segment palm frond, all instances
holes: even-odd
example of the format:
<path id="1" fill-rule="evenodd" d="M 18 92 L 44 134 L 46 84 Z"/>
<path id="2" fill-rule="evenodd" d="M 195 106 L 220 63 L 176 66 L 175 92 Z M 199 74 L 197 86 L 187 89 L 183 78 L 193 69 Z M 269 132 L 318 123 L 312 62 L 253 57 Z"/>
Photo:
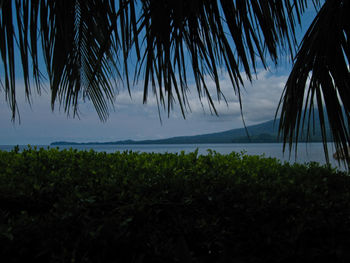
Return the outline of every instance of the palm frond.
<path id="1" fill-rule="evenodd" d="M 299 51 L 296 57 L 294 66 L 286 84 L 280 103 L 281 108 L 280 133 L 283 137 L 285 147 L 288 143 L 290 151 L 293 142 L 298 140 L 299 132 L 304 124 L 309 126 L 311 120 L 310 116 L 315 106 L 318 108 L 320 123 L 322 131 L 323 142 L 327 161 L 329 160 L 327 145 L 326 122 L 328 118 L 331 131 L 335 145 L 337 150 L 341 151 L 349 164 L 350 158 L 348 148 L 350 141 L 349 125 L 350 109 L 350 73 L 349 69 L 350 53 L 350 21 L 348 16 L 350 12 L 350 1 L 337 1 L 327 0 L 320 10 L 305 36 L 303 40 Z"/>
<path id="2" fill-rule="evenodd" d="M 111 39 L 113 30 L 111 21 L 116 17 L 111 18 L 106 10 L 111 10 L 110 1 L 88 1 L 79 0 L 75 1 L 49 1 L 41 8 L 50 12 L 45 16 L 42 14 L 40 23 L 43 28 L 41 31 L 41 35 L 45 49 L 44 55 L 47 67 L 49 77 L 52 96 L 52 107 L 57 99 L 64 106 L 66 113 L 73 107 L 73 114 L 77 113 L 78 100 L 87 98 L 92 101 L 101 119 L 104 120 L 108 117 L 108 101 L 112 102 L 114 94 L 113 86 L 111 81 L 113 70 L 110 65 L 113 57 L 112 53 L 115 50 L 114 43 Z M 46 29 L 46 23 L 50 27 Z"/>
<path id="3" fill-rule="evenodd" d="M 219 74 L 220 68 L 225 68 L 229 75 L 233 88 L 239 99 L 241 110 L 242 106 L 240 94 L 244 76 L 251 80 L 259 63 L 266 67 L 268 57 L 276 63 L 281 52 L 289 53 L 293 56 L 296 51 L 295 29 L 297 24 L 301 24 L 301 16 L 310 2 L 302 0 L 266 1 L 227 0 L 213 1 L 209 0 L 195 1 L 151 0 L 142 0 L 142 10 L 137 25 L 139 34 L 135 36 L 134 42 L 137 50 L 143 50 L 143 56 L 138 61 L 135 77 L 139 78 L 142 71 L 144 75 L 144 102 L 146 102 L 150 83 L 154 94 L 163 106 L 170 110 L 174 101 L 178 101 L 184 116 L 187 105 L 186 94 L 188 90 L 188 75 L 194 78 L 199 98 L 207 97 L 211 110 L 216 113 L 214 102 L 210 91 L 205 82 L 205 76 L 210 76 L 215 83 L 218 99 L 224 98 L 220 88 Z M 317 6 L 321 4 L 319 0 L 311 1 Z M 144 47 L 139 47 L 137 43 L 144 43 Z M 157 83 L 157 89 L 154 87 L 153 83 Z"/>
<path id="4" fill-rule="evenodd" d="M 3 63 L 4 69 L 4 77 L 5 81 L 1 83 L 2 87 L 5 91 L 5 96 L 10 108 L 12 112 L 12 117 L 14 120 L 17 110 L 16 96 L 15 81 L 15 57 L 14 53 L 15 47 L 14 33 L 15 31 L 13 23 L 12 10 L 12 5 L 11 1 L 2 0 L 0 3 L 1 8 L 0 21 L 0 45 L 1 59 Z"/>
<path id="5" fill-rule="evenodd" d="M 1 1 L 0 27 L 1 47 L 0 45 L 1 58 L 4 65 L 4 87 L 7 99 L 12 110 L 12 118 L 16 117 L 16 86 L 14 49 L 18 47 L 21 58 L 26 95 L 29 99 L 31 92 L 31 76 L 34 77 L 35 85 L 40 93 L 42 81 L 42 76 L 47 74 L 51 91 L 51 104 L 53 109 L 57 100 L 68 114 L 72 110 L 74 115 L 78 113 L 79 100 L 87 99 L 92 101 L 101 120 L 106 120 L 109 110 L 108 104 L 113 104 L 113 98 L 115 94 L 115 86 L 112 82 L 115 74 L 119 74 L 115 61 L 118 51 L 118 38 L 116 23 L 116 4 L 112 1 L 105 0 L 95 1 L 86 1 L 80 0 L 70 1 L 16 0 L 14 5 L 11 1 Z M 38 62 L 41 54 L 44 58 L 46 72 L 42 73 Z M 15 34 L 14 20 L 19 34 Z M 41 48 L 38 49 L 38 41 L 41 41 Z"/>
<path id="6" fill-rule="evenodd" d="M 48 77 L 52 98 L 51 103 L 53 108 L 56 101 L 69 113 L 77 114 L 79 101 L 85 99 L 91 100 L 102 120 L 107 119 L 109 106 L 113 103 L 116 87 L 113 82 L 115 76 L 124 79 L 130 93 L 129 68 L 131 57 L 136 57 L 135 80 L 139 79 L 142 72 L 144 79 L 144 101 L 146 103 L 150 84 L 159 103 L 170 112 L 174 103 L 178 101 L 184 117 L 188 106 L 187 93 L 192 76 L 200 99 L 207 96 L 211 110 L 216 113 L 214 100 L 206 82 L 206 76 L 210 76 L 214 81 L 218 99 L 224 99 L 220 86 L 219 73 L 222 68 L 226 68 L 242 109 L 240 93 L 244 76 L 251 80 L 260 62 L 266 67 L 268 58 L 276 63 L 281 52 L 293 53 L 296 51 L 295 26 L 301 23 L 300 18 L 308 4 L 309 0 L 267 0 L 261 1 L 235 0 L 139 0 L 120 0 L 116 2 L 111 0 L 64 0 L 58 1 L 36 0 L 16 0 L 14 12 L 12 1 L 0 0 L 0 45 L 1 59 L 4 64 L 3 86 L 14 117 L 16 112 L 16 101 L 14 49 L 18 46 L 21 56 L 26 96 L 30 96 L 31 89 L 30 84 L 32 75 L 39 92 L 41 83 L 41 68 L 38 62 L 42 52 L 45 63 L 45 73 Z M 15 33 L 14 23 L 18 25 L 18 37 Z M 313 0 L 317 4 L 322 0 Z"/>

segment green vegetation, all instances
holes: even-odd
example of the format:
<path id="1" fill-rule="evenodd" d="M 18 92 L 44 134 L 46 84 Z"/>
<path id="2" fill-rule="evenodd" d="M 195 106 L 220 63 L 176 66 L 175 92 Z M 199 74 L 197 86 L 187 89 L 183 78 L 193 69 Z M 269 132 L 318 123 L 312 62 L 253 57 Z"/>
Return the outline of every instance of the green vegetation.
<path id="1" fill-rule="evenodd" d="M 10 152 L 0 151 L 0 257 L 3 262 L 27 262 L 29 258 L 39 262 L 307 262 L 347 262 L 350 258 L 350 177 L 346 173 L 313 163 L 305 165 L 282 163 L 276 159 L 234 153 L 223 155 L 211 151 L 203 156 L 196 153 L 166 154 L 125 152 L 112 154 L 71 150 L 29 148 L 20 152 L 16 149 Z"/>

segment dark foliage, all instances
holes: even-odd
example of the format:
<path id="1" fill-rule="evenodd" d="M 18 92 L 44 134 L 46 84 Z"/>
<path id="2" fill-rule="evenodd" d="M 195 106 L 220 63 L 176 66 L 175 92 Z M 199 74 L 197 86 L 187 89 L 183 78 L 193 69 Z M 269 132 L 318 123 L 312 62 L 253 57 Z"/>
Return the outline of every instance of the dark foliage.
<path id="1" fill-rule="evenodd" d="M 28 149 L 23 151 L 0 152 L 0 259 L 5 262 L 24 262 L 32 258 L 39 262 L 301 262 L 310 261 L 348 262 L 350 255 L 348 248 L 350 244 L 350 177 L 346 174 L 312 163 L 305 165 L 282 164 L 275 159 L 237 154 L 223 155 L 211 152 L 206 156 L 198 156 L 196 152 L 188 154 L 152 154 L 128 152 L 111 154 L 57 149 L 43 150 Z"/>

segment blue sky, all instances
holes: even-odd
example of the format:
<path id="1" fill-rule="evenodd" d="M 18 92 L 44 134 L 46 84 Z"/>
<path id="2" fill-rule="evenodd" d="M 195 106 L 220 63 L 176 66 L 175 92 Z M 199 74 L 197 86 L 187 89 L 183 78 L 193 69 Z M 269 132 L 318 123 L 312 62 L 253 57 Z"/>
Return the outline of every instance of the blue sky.
<path id="1" fill-rule="evenodd" d="M 68 116 L 56 105 L 55 112 L 51 111 L 49 92 L 42 92 L 41 96 L 33 93 L 32 103 L 31 107 L 25 100 L 23 92 L 24 87 L 20 80 L 17 81 L 17 97 L 21 122 L 12 122 L 9 108 L 5 100 L 4 92 L 0 89 L 0 145 L 27 144 L 38 145 L 45 145 L 60 140 L 81 142 L 94 141 L 112 141 L 128 139 L 140 140 L 145 139 L 155 139 L 186 135 L 192 135 L 222 131 L 235 128 L 239 128 L 243 126 L 237 98 L 227 75 L 224 70 L 221 76 L 221 85 L 228 102 L 228 106 L 223 101 L 215 103 L 219 116 L 211 114 L 205 99 L 200 103 L 194 84 L 190 90 L 189 97 L 191 109 L 186 115 L 186 120 L 182 116 L 177 104 L 168 119 L 167 112 L 162 111 L 162 123 L 159 118 L 155 99 L 150 95 L 147 105 L 142 103 L 143 92 L 141 80 L 137 86 L 132 87 L 132 99 L 126 90 L 120 89 L 115 102 L 115 110 L 111 109 L 110 116 L 106 122 L 100 121 L 93 107 L 89 102 L 80 105 L 80 118 L 73 118 Z M 291 67 L 287 59 L 282 59 L 278 67 L 273 67 L 268 70 L 259 69 L 255 79 L 253 83 L 245 82 L 245 88 L 242 92 L 243 107 L 244 117 L 247 125 L 254 124 L 273 119 L 286 80 Z M 314 12 L 308 11 L 304 17 L 303 26 L 299 35 L 300 40 L 314 16 Z M 208 78 L 208 86 L 214 88 L 214 83 Z M 0 66 L 0 72 L 4 68 Z"/>

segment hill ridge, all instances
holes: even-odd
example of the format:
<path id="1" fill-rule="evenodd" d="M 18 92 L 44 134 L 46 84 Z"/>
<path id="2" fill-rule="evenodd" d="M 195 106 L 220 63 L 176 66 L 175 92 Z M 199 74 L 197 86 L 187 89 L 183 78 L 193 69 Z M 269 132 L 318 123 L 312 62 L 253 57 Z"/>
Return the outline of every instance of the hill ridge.
<path id="1" fill-rule="evenodd" d="M 59 141 L 53 142 L 49 145 L 55 146 L 62 145 L 114 145 L 137 144 L 194 144 L 217 143 L 273 143 L 282 142 L 278 138 L 278 133 L 279 119 L 275 119 L 246 127 L 249 134 L 249 138 L 244 127 L 218 132 L 187 136 L 177 136 L 163 139 L 135 140 L 127 139 L 129 140 L 124 140 L 105 142 L 79 142 Z M 308 141 L 315 142 L 322 142 L 321 131 L 318 122 L 316 121 L 315 129 Z M 306 141 L 305 135 L 298 140 L 301 142 Z M 326 139 L 331 140 L 331 137 Z"/>

